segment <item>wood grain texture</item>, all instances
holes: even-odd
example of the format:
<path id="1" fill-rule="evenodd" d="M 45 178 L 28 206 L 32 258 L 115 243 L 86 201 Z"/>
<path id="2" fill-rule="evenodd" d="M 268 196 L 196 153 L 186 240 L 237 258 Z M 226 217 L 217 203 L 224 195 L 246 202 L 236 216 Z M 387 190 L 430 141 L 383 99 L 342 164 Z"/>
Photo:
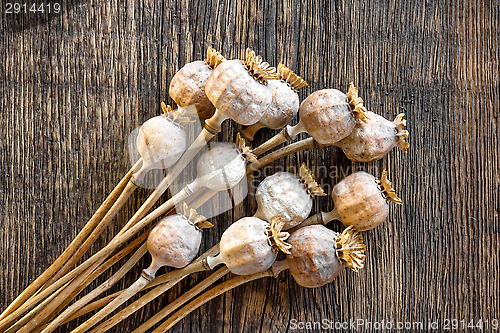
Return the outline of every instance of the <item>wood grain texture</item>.
<path id="1" fill-rule="evenodd" d="M 289 275 L 250 283 L 210 302 L 178 324 L 172 332 L 293 332 L 290 320 L 343 322 L 351 320 L 424 322 L 448 319 L 471 321 L 499 319 L 500 256 L 500 150 L 499 110 L 500 96 L 500 3 L 496 1 L 312 1 L 216 1 L 118 0 L 105 1 L 61 0 L 61 14 L 7 15 L 3 6 L 0 21 L 0 176 L 0 306 L 2 310 L 61 253 L 130 166 L 127 137 L 139 124 L 160 112 L 159 102 L 168 100 L 169 79 L 187 62 L 202 59 L 209 44 L 230 58 L 241 57 L 246 47 L 252 47 L 274 66 L 281 61 L 310 82 L 300 93 L 301 98 L 320 88 L 347 88 L 349 81 L 355 81 L 369 109 L 391 119 L 401 112 L 407 113 L 411 147 L 407 155 L 396 150 L 380 162 L 366 164 L 350 163 L 337 148 L 302 152 L 273 164 L 266 172 L 299 166 L 303 161 L 319 173 L 318 178 L 327 190 L 353 169 L 364 168 L 378 175 L 386 167 L 405 205 L 392 207 L 388 221 L 375 230 L 364 233 L 368 248 L 367 266 L 358 274 L 346 272 L 330 285 L 315 290 L 298 287 Z M 180 285 L 115 328 L 113 332 L 128 332 L 205 276 L 201 274 L 185 280 Z M 204 249 L 216 243 L 229 222 L 255 212 L 255 203 L 252 198 L 215 218 L 216 228 L 204 234 Z M 147 196 L 148 190 L 138 190 L 111 229 L 95 244 L 94 252 L 105 244 Z M 219 141 L 233 140 L 239 126 L 225 122 Z M 129 285 L 140 275 L 139 266 L 110 292 Z M 316 200 L 314 211 L 332 209 L 330 198 Z M 274 132 L 266 130 L 257 133 L 255 145 L 269 138 Z M 190 167 L 180 180 L 185 182 L 196 173 Z M 74 321 L 59 331 L 67 332 L 79 323 Z M 139 265 L 145 268 L 150 258 L 144 258 Z M 216 206 L 222 200 L 220 196 L 213 201 Z"/>

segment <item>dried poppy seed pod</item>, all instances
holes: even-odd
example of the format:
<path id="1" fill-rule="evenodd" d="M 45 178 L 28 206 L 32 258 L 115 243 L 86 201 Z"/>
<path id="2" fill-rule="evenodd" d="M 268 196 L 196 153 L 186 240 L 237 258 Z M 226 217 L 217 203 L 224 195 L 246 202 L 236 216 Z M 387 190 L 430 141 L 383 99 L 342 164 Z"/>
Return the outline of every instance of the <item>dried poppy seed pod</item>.
<path id="1" fill-rule="evenodd" d="M 174 76 L 171 81 L 169 89 L 169 94 L 179 107 L 180 111 L 184 111 L 189 114 L 196 114 L 200 119 L 204 120 L 209 118 L 215 113 L 215 108 L 205 94 L 205 86 L 207 81 L 214 69 L 222 62 L 226 60 L 221 54 L 211 47 L 207 48 L 207 59 L 203 61 L 195 61 L 187 64 L 178 71 Z"/>
<path id="2" fill-rule="evenodd" d="M 334 202 L 336 211 L 342 222 L 345 226 L 353 226 L 360 231 L 373 229 L 384 221 L 388 215 L 389 211 L 389 202 L 393 201 L 399 204 L 402 202 L 397 196 L 395 192 L 392 188 L 391 183 L 387 178 L 387 172 L 385 169 L 380 180 L 380 181 L 370 174 L 365 172 L 357 172 L 352 174 L 344 179 L 335 186 L 332 191 L 332 198 Z"/>
<path id="3" fill-rule="evenodd" d="M 270 66 L 267 62 L 263 62 L 261 56 L 256 56 L 254 51 L 247 49 L 245 63 L 237 59 L 224 61 L 215 69 L 207 81 L 205 91 L 208 98 L 217 109 L 213 117 L 207 120 L 207 125 L 217 131 L 220 126 L 221 120 L 229 118 L 243 125 L 251 125 L 258 122 L 268 108 L 272 99 L 272 95 L 271 91 L 267 85 L 268 80 L 277 78 L 274 68 Z"/>
<path id="4" fill-rule="evenodd" d="M 168 168 L 178 161 L 186 149 L 186 135 L 184 129 L 180 124 L 188 120 L 162 102 L 163 115 L 152 118 L 143 123 L 139 130 L 137 141 L 137 149 L 143 159 L 143 164 L 140 170 L 134 174 L 134 179 L 140 182 L 148 171 L 154 169 L 164 169 Z"/>
<path id="5" fill-rule="evenodd" d="M 300 121 L 297 125 L 293 126 L 288 125 L 278 134 L 253 150 L 255 155 L 259 156 L 282 143 L 292 140 L 297 135 L 304 132 L 309 133 L 317 143 L 320 146 L 332 145 L 346 137 L 351 133 L 357 121 L 367 121 L 366 110 L 363 105 L 363 101 L 358 95 L 358 91 L 351 82 L 348 94 L 344 94 L 336 89 L 326 89 L 314 92 L 305 99 L 300 105 L 299 110 Z"/>
<path id="6" fill-rule="evenodd" d="M 249 275 L 267 270 L 275 262 L 278 250 L 289 253 L 289 246 L 285 241 L 289 234 L 280 230 L 284 224 L 277 219 L 274 219 L 271 224 L 265 221 L 255 217 L 245 217 L 233 223 L 223 234 L 220 243 L 220 254 L 215 257 L 207 257 L 207 264 L 212 268 L 219 264 L 225 264 L 232 273 L 239 275 Z"/>
<path id="7" fill-rule="evenodd" d="M 386 155 L 396 146 L 406 153 L 410 143 L 404 141 L 409 137 L 409 132 L 403 129 L 406 125 L 406 120 L 403 119 L 404 114 L 399 114 L 392 123 L 383 117 L 372 112 L 367 112 L 368 122 L 357 122 L 351 134 L 335 144 L 344 151 L 345 154 L 351 161 L 366 162 L 374 161 L 380 159 Z"/>
<path id="8" fill-rule="evenodd" d="M 181 268 L 186 266 L 194 259 L 198 252 L 201 244 L 202 234 L 202 229 L 212 227 L 211 223 L 207 222 L 203 216 L 197 214 L 194 209 L 189 209 L 187 204 L 183 203 L 180 208 L 180 214 L 176 214 L 165 217 L 153 228 L 148 237 L 147 242 L 147 248 L 152 256 L 152 262 L 151 267 L 158 269 L 159 267 L 166 266 Z"/>
<path id="9" fill-rule="evenodd" d="M 258 123 L 250 126 L 242 132 L 242 135 L 249 140 L 252 141 L 255 133 L 262 128 L 279 129 L 291 123 L 292 120 L 298 112 L 299 108 L 299 98 L 297 91 L 301 88 L 307 86 L 307 82 L 281 63 L 278 66 L 278 74 L 279 80 L 271 80 L 267 83 L 272 93 L 272 101 L 267 111 L 259 121 Z"/>
<path id="10" fill-rule="evenodd" d="M 278 172 L 271 176 L 265 178 L 259 185 L 256 192 L 256 198 L 258 205 L 258 209 L 254 216 L 269 221 L 276 217 L 284 223 L 283 230 L 289 229 L 299 224 L 308 217 L 311 211 L 314 196 L 322 196 L 326 195 L 322 189 L 315 180 L 310 170 L 302 163 L 298 176 L 294 174 L 286 172 Z"/>
<path id="11" fill-rule="evenodd" d="M 335 186 L 332 192 L 332 198 L 335 204 L 335 208 L 329 212 L 320 212 L 308 218 L 290 231 L 292 232 L 309 225 L 326 224 L 333 220 L 339 220 L 346 226 L 352 225 L 358 230 L 369 230 L 383 223 L 387 216 L 390 202 L 401 204 L 402 201 L 397 196 L 390 182 L 387 178 L 387 172 L 385 169 L 380 180 L 365 172 L 356 172 L 345 178 Z"/>
<path id="12" fill-rule="evenodd" d="M 344 269 L 344 267 L 349 267 L 356 272 L 364 266 L 365 254 L 366 246 L 363 241 L 363 237 L 353 228 L 349 227 L 339 234 L 321 225 L 315 225 L 302 228 L 294 232 L 288 239 L 288 242 L 291 246 L 290 253 L 285 261 L 273 267 L 276 275 L 285 268 L 289 268 L 290 272 L 298 284 L 304 287 L 313 288 L 320 287 L 333 281 Z"/>
<path id="13" fill-rule="evenodd" d="M 249 148 L 245 146 L 244 140 L 238 135 L 237 139 L 239 146 L 231 143 L 218 143 L 214 145 L 208 150 L 200 156 L 197 166 L 197 173 L 199 181 L 206 187 L 215 191 L 222 191 L 236 186 L 246 175 L 246 160 L 255 160 L 255 158 L 251 153 Z"/>

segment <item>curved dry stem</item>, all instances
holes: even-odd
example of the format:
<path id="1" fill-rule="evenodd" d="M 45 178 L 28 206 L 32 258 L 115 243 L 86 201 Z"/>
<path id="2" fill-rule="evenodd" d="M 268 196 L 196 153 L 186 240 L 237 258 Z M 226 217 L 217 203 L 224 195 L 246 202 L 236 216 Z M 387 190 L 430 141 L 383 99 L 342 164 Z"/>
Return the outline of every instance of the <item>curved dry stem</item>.
<path id="1" fill-rule="evenodd" d="M 113 204 L 125 188 L 131 178 L 133 173 L 139 169 L 142 163 L 142 159 L 139 159 L 136 163 L 121 180 L 108 196 L 76 237 L 57 259 L 53 263 L 48 269 L 44 272 L 21 293 L 3 312 L 0 316 L 1 321 L 11 314 L 21 306 L 43 286 L 45 282 L 51 278 L 65 263 L 73 254 L 96 226 Z"/>
<path id="2" fill-rule="evenodd" d="M 85 332 L 115 310 L 122 304 L 132 297 L 150 282 L 150 280 L 146 274 L 142 274 L 140 278 L 127 289 L 97 313 L 78 327 L 70 333 L 81 333 Z"/>
<path id="3" fill-rule="evenodd" d="M 117 292 L 96 301 L 85 306 L 73 314 L 70 318 L 65 320 L 62 324 L 66 323 L 90 312 L 101 308 L 105 306 L 110 302 L 121 294 L 125 290 L 122 290 Z M 158 277 L 145 287 L 143 290 L 153 288 L 168 282 L 172 280 L 173 276 L 172 272 L 171 272 Z M 206 257 L 216 254 L 219 250 L 218 245 L 216 245 L 198 258 L 192 263 L 197 263 L 202 261 Z"/>
<path id="4" fill-rule="evenodd" d="M 17 332 L 19 329 L 21 327 L 32 319 L 34 315 L 40 311 L 47 305 L 54 300 L 65 287 L 69 285 L 69 283 L 59 290 L 55 292 L 38 305 L 34 310 L 38 310 L 33 315 L 29 314 L 26 315 L 18 321 L 16 322 L 11 326 L 5 329 L 6 330 L 2 329 L 1 332 L 6 333 L 10 333 Z"/>
<path id="5" fill-rule="evenodd" d="M 46 324 L 77 296 L 80 292 L 99 276 L 106 271 L 143 242 L 151 229 L 141 235 L 103 264 L 93 266 L 93 267 L 80 276 L 74 279 L 65 289 L 56 300 L 42 307 L 40 312 L 32 319 L 30 323 L 23 327 L 23 330 L 30 332 L 39 327 Z M 144 244 L 112 277 L 102 284 L 105 289 L 101 293 L 108 289 L 129 271 L 140 259 L 147 251 L 146 247 Z M 48 328 L 44 328 L 44 332 L 48 332 L 58 327 L 51 323 Z M 37 307 L 24 317 L 26 317 L 37 313 Z M 84 304 L 81 298 L 76 304 Z"/>
<path id="6" fill-rule="evenodd" d="M 20 307 L 5 318 L 0 323 L 0 332 L 1 332 L 10 326 L 23 315 L 27 311 L 31 310 L 36 305 L 47 297 L 49 297 L 60 289 L 62 290 L 66 285 L 69 282 L 75 278 L 79 274 L 85 271 L 85 269 L 89 268 L 90 266 L 86 267 L 81 267 L 69 273 L 56 282 L 46 289 L 35 295 L 27 302 L 23 303 Z"/>
<path id="7" fill-rule="evenodd" d="M 79 317 L 101 308 L 105 306 L 110 302 L 117 297 L 118 297 L 121 292 L 122 291 L 120 291 L 104 297 L 94 302 L 90 303 L 83 307 L 68 318 L 63 321 L 64 322 L 59 325 L 61 325 L 65 324 Z"/>
<path id="8" fill-rule="evenodd" d="M 292 144 L 288 145 L 265 156 L 259 159 L 258 161 L 248 165 L 247 170 L 247 175 L 258 169 L 279 159 L 285 156 L 291 155 L 296 152 L 316 147 L 319 148 L 312 137 L 301 140 Z"/>
<path id="9" fill-rule="evenodd" d="M 51 323 L 50 328 L 43 332 L 49 332 L 65 322 L 107 305 L 111 301 L 123 292 L 123 290 L 112 295 L 113 297 L 103 300 L 99 300 L 86 306 L 84 305 L 93 299 L 94 299 L 107 290 L 124 275 L 133 268 L 133 264 L 126 263 L 119 271 L 108 280 L 69 308 L 55 320 L 58 322 Z M 189 206 L 196 208 L 200 206 L 215 194 L 217 192 L 206 190 L 198 197 L 199 200 L 190 202 Z M 146 287 L 151 288 L 164 282 L 164 277 L 159 277 Z M 140 237 L 144 240 L 149 232 L 149 230 Z M 93 281 L 98 276 L 92 277 L 89 283 Z M 69 320 L 66 320 L 68 316 L 71 316 Z"/>
<path id="10" fill-rule="evenodd" d="M 167 317 L 171 313 L 180 306 L 190 300 L 218 280 L 229 273 L 230 273 L 229 269 L 225 266 L 224 266 L 198 284 L 187 292 L 183 294 L 157 313 L 147 321 L 134 331 L 134 333 L 145 332 L 147 331 L 163 319 Z M 103 330 L 99 330 L 99 326 L 95 332 L 106 332 Z"/>
<path id="11" fill-rule="evenodd" d="M 251 142 L 254 140 L 255 133 L 259 130 L 265 127 L 265 126 L 259 123 L 255 123 L 255 124 L 249 126 L 245 129 L 241 131 L 240 132 L 243 137 L 247 140 Z"/>
<path id="12" fill-rule="evenodd" d="M 57 308 L 48 316 L 39 321 L 37 330 L 42 331 L 47 327 L 46 323 L 53 319 L 78 295 L 91 283 L 99 276 L 110 268 L 134 249 L 141 244 L 144 239 L 145 234 L 144 234 L 126 247 L 126 248 L 117 253 L 117 254 L 100 266 L 90 274 L 87 277 L 74 291 L 70 293 L 68 297 L 61 302 L 57 302 L 54 306 Z M 135 255 L 124 265 L 126 266 L 128 262 L 137 258 L 136 262 L 143 256 L 146 250 L 144 249 L 142 254 Z M 40 326 L 41 322 L 44 324 Z M 133 265 L 136 263 L 132 263 L 132 267 Z M 123 267 L 120 268 L 120 272 Z M 57 303 L 61 303 L 58 306 Z M 48 305 L 52 307 L 52 304 Z"/>
<path id="13" fill-rule="evenodd" d="M 263 272 L 245 276 L 238 276 L 224 282 L 201 295 L 183 307 L 155 330 L 152 332 L 155 333 L 166 332 L 190 313 L 214 298 L 228 291 L 246 283 L 262 278 L 273 276 L 273 272 L 269 269 Z M 142 332 L 137 330 L 133 332 L 135 333 Z"/>
<path id="14" fill-rule="evenodd" d="M 81 274 L 97 262 L 101 263 L 113 253 L 116 249 L 134 236 L 150 223 L 157 218 L 174 207 L 176 202 L 179 202 L 187 198 L 188 194 L 184 191 L 181 191 L 174 196 L 158 208 L 126 231 L 124 230 L 116 236 L 113 239 L 109 244 L 99 251 L 86 261 L 64 276 L 49 287 L 34 297 L 32 303 L 25 307 L 24 305 L 17 310 L 5 320 L 12 321 L 9 326 L 16 320 L 26 311 L 30 309 L 39 302 L 66 283 L 79 276 Z M 67 295 L 71 294 L 78 286 L 77 285 L 71 290 L 68 289 L 65 293 Z M 7 321 L 1 323 L 3 328 L 3 325 L 7 325 Z"/>

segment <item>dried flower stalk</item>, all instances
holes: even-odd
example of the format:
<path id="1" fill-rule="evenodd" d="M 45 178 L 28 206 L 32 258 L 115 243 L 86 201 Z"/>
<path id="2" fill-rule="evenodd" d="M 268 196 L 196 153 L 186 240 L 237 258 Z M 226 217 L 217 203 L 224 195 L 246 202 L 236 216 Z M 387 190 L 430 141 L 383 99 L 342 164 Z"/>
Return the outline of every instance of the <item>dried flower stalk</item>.
<path id="1" fill-rule="evenodd" d="M 366 247 L 362 236 L 354 227 L 350 226 L 341 233 L 336 240 L 336 247 L 337 255 L 340 261 L 346 266 L 357 272 L 364 267 L 365 255 Z"/>
<path id="2" fill-rule="evenodd" d="M 387 175 L 388 173 L 386 168 L 383 172 L 381 177 L 379 181 L 380 190 L 382 191 L 383 195 L 388 202 L 394 202 L 398 204 L 402 204 L 402 200 L 398 197 L 395 191 L 392 187 L 392 183 L 388 179 Z"/>

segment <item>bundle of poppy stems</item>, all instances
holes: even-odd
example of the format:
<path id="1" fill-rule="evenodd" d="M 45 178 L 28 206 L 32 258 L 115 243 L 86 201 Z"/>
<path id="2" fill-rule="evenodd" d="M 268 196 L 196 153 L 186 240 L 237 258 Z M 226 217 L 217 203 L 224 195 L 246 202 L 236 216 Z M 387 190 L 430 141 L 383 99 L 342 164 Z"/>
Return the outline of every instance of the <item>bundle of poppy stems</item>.
<path id="1" fill-rule="evenodd" d="M 303 163 L 297 173 L 279 172 L 265 178 L 256 189 L 257 212 L 232 223 L 223 233 L 219 243 L 199 256 L 203 233 L 208 232 L 213 225 L 196 211 L 219 192 L 231 189 L 259 168 L 302 150 L 338 146 L 353 162 L 370 162 L 383 158 L 396 146 L 406 153 L 409 146 L 404 114 L 398 114 L 393 122 L 367 110 L 353 82 L 345 92 L 335 89 L 316 90 L 300 103 L 298 90 L 306 86 L 306 81 L 282 64 L 272 67 L 253 51 L 247 48 L 244 60 L 228 60 L 210 46 L 205 60 L 188 63 L 175 74 L 170 83 L 169 94 L 178 107 L 174 110 L 162 102 L 162 114 L 143 122 L 137 137 L 137 149 L 141 157 L 130 169 L 62 254 L 0 314 L 0 332 L 52 332 L 67 322 L 91 313 L 91 317 L 71 332 L 106 332 L 192 274 L 204 271 L 213 272 L 207 278 L 155 313 L 133 332 L 166 332 L 193 310 L 225 292 L 256 279 L 275 276 L 287 269 L 298 285 L 308 288 L 317 288 L 331 282 L 347 268 L 356 272 L 364 266 L 366 246 L 360 232 L 375 228 L 387 218 L 391 203 L 402 204 L 384 171 L 379 176 L 360 171 L 352 173 L 334 186 L 331 195 L 335 209 L 310 215 L 316 196 L 326 196 L 311 170 Z M 97 250 L 93 244 L 108 227 L 136 189 L 144 183 L 145 176 L 153 169 L 165 169 L 166 174 L 142 205 L 107 245 Z M 156 208 L 151 209 L 196 156 L 197 177 Z M 136 264 L 149 251 L 152 263 L 139 274 L 137 281 L 125 290 L 102 296 L 128 272 L 136 269 Z M 204 148 L 221 130 L 222 123 L 228 119 L 246 127 L 236 138 L 236 142 L 218 142 Z M 257 131 L 263 128 L 281 129 L 278 134 L 253 150 L 249 144 Z M 128 258 L 110 278 L 88 292 L 86 287 L 124 258 Z M 197 117 L 205 123 L 196 140 L 189 144 L 186 132 Z M 339 220 L 346 228 L 340 233 L 325 227 L 332 220 Z M 160 267 L 173 267 L 168 273 L 156 276 Z M 80 261 L 91 248 L 95 253 L 86 260 Z M 294 141 L 299 133 L 308 133 L 307 138 Z M 225 281 L 211 288 L 214 283 L 229 275 Z M 289 125 L 298 115 L 300 121 L 294 126 Z M 119 312 L 114 311 L 125 304 Z"/>

